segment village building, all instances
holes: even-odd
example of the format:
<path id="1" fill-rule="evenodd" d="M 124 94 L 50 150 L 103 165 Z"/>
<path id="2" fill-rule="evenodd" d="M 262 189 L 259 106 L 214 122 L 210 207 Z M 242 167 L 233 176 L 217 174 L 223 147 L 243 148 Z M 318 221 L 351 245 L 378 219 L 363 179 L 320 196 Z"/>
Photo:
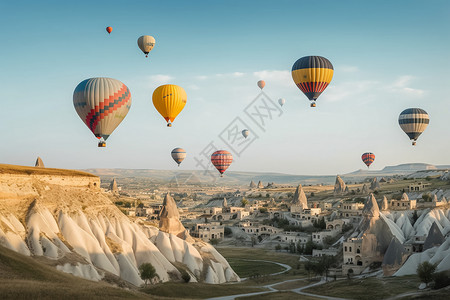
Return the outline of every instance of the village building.
<path id="1" fill-rule="evenodd" d="M 343 258 L 342 273 L 345 275 L 351 273 L 355 274 L 359 274 L 368 266 L 365 266 L 361 255 L 362 242 L 364 240 L 361 238 L 350 238 L 345 242 L 343 244 Z"/>
<path id="2" fill-rule="evenodd" d="M 417 200 L 413 200 L 405 199 L 398 200 L 392 199 L 389 204 L 389 208 L 393 210 L 409 210 L 416 209 L 417 205 Z"/>
<path id="3" fill-rule="evenodd" d="M 330 248 L 326 249 L 322 249 L 322 250 L 317 249 L 313 249 L 312 256 L 314 257 L 331 256 L 337 256 L 339 252 L 339 249 L 335 248 Z"/>
<path id="4" fill-rule="evenodd" d="M 311 234 L 306 233 L 302 232 L 282 232 L 278 234 L 278 241 L 281 243 L 292 243 L 297 244 L 304 245 L 309 241 L 311 240 Z"/>
<path id="5" fill-rule="evenodd" d="M 431 186 L 431 183 L 427 183 L 419 182 L 417 183 L 413 183 L 409 185 L 408 186 L 408 190 L 411 192 L 421 191 L 427 187 Z"/>
<path id="6" fill-rule="evenodd" d="M 204 241 L 208 242 L 212 239 L 222 239 L 224 235 L 224 226 L 220 225 L 220 223 L 218 222 L 213 222 L 209 223 L 205 223 L 199 224 L 194 225 L 190 234 L 194 237 L 202 239 Z"/>

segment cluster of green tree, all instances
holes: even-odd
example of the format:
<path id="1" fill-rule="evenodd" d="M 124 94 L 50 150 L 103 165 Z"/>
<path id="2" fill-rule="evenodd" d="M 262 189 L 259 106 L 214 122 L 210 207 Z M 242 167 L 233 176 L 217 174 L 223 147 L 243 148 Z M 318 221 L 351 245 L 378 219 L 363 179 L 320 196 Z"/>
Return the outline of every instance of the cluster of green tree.
<path id="1" fill-rule="evenodd" d="M 313 225 L 315 228 L 322 229 L 326 229 L 326 224 L 325 219 L 323 216 L 322 218 L 314 220 Z"/>
<path id="2" fill-rule="evenodd" d="M 337 267 L 338 263 L 337 257 L 325 255 L 318 258 L 319 259 L 311 260 L 307 261 L 304 265 L 305 269 L 307 272 L 310 278 L 312 273 L 316 276 L 321 276 L 325 275 L 326 279 L 328 277 L 328 273 L 330 268 L 335 267 Z"/>
<path id="3" fill-rule="evenodd" d="M 266 219 L 261 222 L 265 225 L 267 225 L 283 229 L 285 231 L 301 232 L 304 231 L 302 227 L 301 226 L 291 225 L 290 224 L 288 220 L 279 218 L 277 217 L 272 218 L 274 219 Z"/>
<path id="4" fill-rule="evenodd" d="M 284 247 L 284 248 L 279 244 L 276 245 L 275 248 L 276 251 L 281 251 L 282 249 L 291 253 L 295 253 L 308 255 L 312 255 L 313 249 L 317 249 L 321 250 L 323 247 L 314 243 L 315 242 L 309 241 L 304 245 L 299 242 L 296 245 L 294 242 L 288 243 L 290 244 Z"/>
<path id="5" fill-rule="evenodd" d="M 435 289 L 438 289 L 450 286 L 450 276 L 449 272 L 436 272 L 437 264 L 432 264 L 426 261 L 420 264 L 419 264 L 416 271 L 418 275 L 422 282 L 424 282 L 427 286 L 431 283 L 434 283 L 430 286 Z"/>

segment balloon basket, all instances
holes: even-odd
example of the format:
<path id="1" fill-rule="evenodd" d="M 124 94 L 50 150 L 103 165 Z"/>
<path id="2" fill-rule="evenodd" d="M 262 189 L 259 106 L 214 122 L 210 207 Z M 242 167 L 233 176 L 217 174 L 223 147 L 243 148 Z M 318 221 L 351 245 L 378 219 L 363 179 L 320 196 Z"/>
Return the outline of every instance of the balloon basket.
<path id="1" fill-rule="evenodd" d="M 104 142 L 99 142 L 98 145 L 98 147 L 106 147 L 106 143 Z"/>
<path id="2" fill-rule="evenodd" d="M 316 107 L 316 103 L 311 103 L 310 107 Z"/>
<path id="3" fill-rule="evenodd" d="M 168 122 L 167 127 L 172 127 L 172 125 L 173 124 L 169 123 Z"/>
<path id="4" fill-rule="evenodd" d="M 416 144 L 415 140 L 414 142 L 413 140 L 412 145 L 415 146 Z"/>

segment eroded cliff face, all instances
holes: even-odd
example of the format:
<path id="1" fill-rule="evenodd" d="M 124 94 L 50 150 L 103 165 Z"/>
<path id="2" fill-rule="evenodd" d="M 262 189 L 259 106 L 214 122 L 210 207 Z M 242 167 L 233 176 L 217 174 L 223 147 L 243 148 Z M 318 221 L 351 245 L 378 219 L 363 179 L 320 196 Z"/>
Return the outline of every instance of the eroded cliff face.
<path id="1" fill-rule="evenodd" d="M 65 174 L 63 169 L 59 174 L 48 174 L 48 170 L 41 172 L 8 172 L 2 169 L 0 164 L 0 244 L 25 255 L 46 257 L 56 261 L 57 269 L 92 280 L 101 280 L 107 271 L 135 285 L 140 285 L 144 282 L 140 278 L 138 268 L 142 263 L 149 262 L 154 266 L 161 281 L 177 280 L 182 276 L 176 267 L 185 269 L 191 276 L 191 281 L 198 281 L 210 283 L 221 283 L 231 281 L 240 281 L 238 277 L 223 257 L 210 245 L 202 241 L 189 242 L 169 233 L 164 232 L 155 227 L 133 222 L 124 215 L 120 211 L 101 191 L 99 178 L 91 175 L 74 174 L 69 171 Z"/>

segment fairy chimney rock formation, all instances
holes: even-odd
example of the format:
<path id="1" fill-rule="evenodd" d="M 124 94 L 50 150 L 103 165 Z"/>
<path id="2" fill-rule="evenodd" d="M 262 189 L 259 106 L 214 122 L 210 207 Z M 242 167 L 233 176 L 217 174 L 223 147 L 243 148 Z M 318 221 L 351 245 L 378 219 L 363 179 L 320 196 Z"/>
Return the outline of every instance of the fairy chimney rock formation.
<path id="1" fill-rule="evenodd" d="M 256 188 L 256 185 L 254 181 L 252 180 L 249 186 L 251 188 Z"/>
<path id="2" fill-rule="evenodd" d="M 431 226 L 426 239 L 424 243 L 423 250 L 424 251 L 431 248 L 438 246 L 440 246 L 445 240 L 445 239 L 442 233 L 436 223 L 437 222 L 433 222 L 432 226 Z"/>
<path id="3" fill-rule="evenodd" d="M 377 177 L 374 177 L 371 182 L 371 184 L 370 189 L 374 191 L 375 190 L 380 188 L 380 185 L 378 181 L 377 182 Z"/>
<path id="4" fill-rule="evenodd" d="M 390 276 L 396 272 L 403 264 L 406 260 L 409 254 L 402 244 L 400 243 L 396 237 L 393 237 L 384 255 L 382 263 L 382 267 L 384 276 Z"/>
<path id="5" fill-rule="evenodd" d="M 362 194 L 368 194 L 369 192 L 368 186 L 365 184 L 363 184 L 361 191 Z"/>
<path id="6" fill-rule="evenodd" d="M 341 194 L 345 192 L 346 186 L 345 182 L 341 179 L 339 175 L 337 175 L 335 184 L 334 189 L 334 193 L 337 194 Z"/>
<path id="7" fill-rule="evenodd" d="M 111 183 L 110 186 L 110 190 L 112 193 L 117 195 L 119 192 L 116 180 L 114 179 L 116 178 L 114 178 Z"/>
<path id="8" fill-rule="evenodd" d="M 381 210 L 383 211 L 387 211 L 389 207 L 388 206 L 388 202 L 386 196 L 383 196 L 383 199 L 381 205 Z"/>
<path id="9" fill-rule="evenodd" d="M 44 164 L 41 158 L 39 157 L 38 156 L 35 163 L 35 167 L 45 168 Z"/>
<path id="10" fill-rule="evenodd" d="M 373 194 L 371 193 L 368 197 L 362 211 L 363 216 L 370 218 L 378 218 L 380 213 L 379 212 L 379 208 L 376 200 Z"/>
<path id="11" fill-rule="evenodd" d="M 226 208 L 228 206 L 226 198 L 224 196 L 223 203 L 223 207 Z"/>
<path id="12" fill-rule="evenodd" d="M 432 201 L 434 203 L 435 203 L 439 202 L 436 194 L 435 193 Z"/>
<path id="13" fill-rule="evenodd" d="M 258 183 L 258 186 L 256 186 L 260 189 L 264 188 L 264 186 L 260 180 Z"/>
<path id="14" fill-rule="evenodd" d="M 181 238 L 185 239 L 190 236 L 185 232 L 186 230 L 182 224 L 179 219 L 179 214 L 176 203 L 169 193 L 167 193 L 164 199 L 162 208 L 159 215 L 160 219 L 159 227 L 161 231 L 168 232 L 166 233 L 171 233 Z"/>
<path id="15" fill-rule="evenodd" d="M 302 188 L 302 186 L 303 185 L 299 184 L 294 194 L 293 199 L 291 202 L 291 212 L 302 212 L 303 210 L 308 208 L 307 199 L 305 194 Z"/>

